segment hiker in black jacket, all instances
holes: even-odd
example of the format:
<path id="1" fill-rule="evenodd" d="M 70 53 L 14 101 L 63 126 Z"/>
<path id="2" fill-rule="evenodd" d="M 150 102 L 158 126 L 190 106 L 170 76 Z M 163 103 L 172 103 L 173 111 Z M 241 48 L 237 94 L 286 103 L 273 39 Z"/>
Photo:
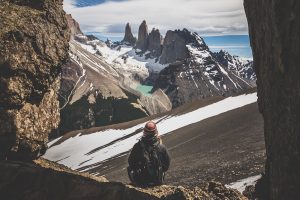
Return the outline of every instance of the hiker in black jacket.
<path id="1" fill-rule="evenodd" d="M 170 164 L 170 158 L 166 148 L 162 143 L 158 133 L 156 125 L 154 122 L 151 121 L 145 124 L 143 135 L 139 142 L 135 144 L 130 154 L 128 159 L 129 167 L 127 168 L 128 172 L 129 179 L 131 180 L 132 184 L 143 187 L 149 186 L 160 185 L 163 183 L 165 173 L 168 169 Z"/>

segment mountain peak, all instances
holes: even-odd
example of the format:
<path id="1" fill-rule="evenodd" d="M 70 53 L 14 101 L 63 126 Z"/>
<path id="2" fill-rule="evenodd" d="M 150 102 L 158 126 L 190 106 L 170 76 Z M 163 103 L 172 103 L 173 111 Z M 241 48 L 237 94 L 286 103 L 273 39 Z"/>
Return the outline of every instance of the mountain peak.
<path id="1" fill-rule="evenodd" d="M 129 23 L 127 23 L 125 29 L 125 33 L 124 37 L 123 42 L 127 42 L 131 45 L 134 46 L 136 42 L 136 38 L 133 36 L 131 27 Z"/>
<path id="2" fill-rule="evenodd" d="M 180 30 L 178 29 L 174 31 L 168 31 L 164 40 L 162 54 L 160 62 L 163 64 L 170 63 L 174 62 L 179 59 L 184 59 L 189 57 L 189 51 L 187 47 L 187 45 L 189 45 L 202 50 L 209 50 L 209 49 L 202 38 L 196 33 L 194 33 L 186 29 Z"/>
<path id="3" fill-rule="evenodd" d="M 139 28 L 138 36 L 138 40 L 136 46 L 136 48 L 141 49 L 143 51 L 145 51 L 147 49 L 148 41 L 147 42 L 149 34 L 148 33 L 148 27 L 146 21 L 144 20 L 141 24 Z"/>
<path id="4" fill-rule="evenodd" d="M 159 56 L 161 55 L 162 47 L 162 41 L 163 39 L 160 33 L 159 29 L 153 28 L 149 35 L 148 40 L 148 45 L 147 50 L 149 50 L 153 55 L 158 57 Z"/>

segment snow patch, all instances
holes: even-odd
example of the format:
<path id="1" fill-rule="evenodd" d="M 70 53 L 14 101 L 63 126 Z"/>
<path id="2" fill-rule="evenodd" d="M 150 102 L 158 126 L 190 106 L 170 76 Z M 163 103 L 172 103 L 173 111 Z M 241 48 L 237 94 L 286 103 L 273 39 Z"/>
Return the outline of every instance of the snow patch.
<path id="1" fill-rule="evenodd" d="M 257 181 L 261 178 L 261 175 L 258 175 L 254 176 L 243 179 L 237 181 L 224 186 L 228 187 L 226 188 L 237 189 L 241 194 L 244 191 L 247 186 L 255 185 Z"/>
<path id="2" fill-rule="evenodd" d="M 96 166 L 88 168 L 91 165 L 97 163 L 97 166 L 102 162 L 108 159 L 119 155 L 130 150 L 133 146 L 142 136 L 142 129 L 145 123 L 142 123 L 124 130 L 110 129 L 86 135 L 77 135 L 76 137 L 70 138 L 58 145 L 53 146 L 49 148 L 44 156 L 44 158 L 54 161 L 67 166 L 73 169 L 78 169 L 82 167 L 87 167 L 86 170 L 96 167 Z M 252 94 L 244 95 L 234 97 L 230 97 L 213 104 L 206 106 L 185 114 L 176 116 L 163 116 L 165 117 L 155 119 L 154 121 L 159 122 L 157 125 L 160 135 L 164 135 L 178 129 L 189 125 L 234 109 L 253 103 L 257 101 L 257 97 L 256 92 Z M 126 136 L 123 140 L 122 138 Z"/>

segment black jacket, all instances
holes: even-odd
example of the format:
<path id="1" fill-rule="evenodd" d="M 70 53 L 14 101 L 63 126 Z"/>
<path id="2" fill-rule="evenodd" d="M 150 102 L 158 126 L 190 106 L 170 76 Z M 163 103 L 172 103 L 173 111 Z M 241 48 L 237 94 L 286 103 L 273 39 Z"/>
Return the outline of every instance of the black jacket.
<path id="1" fill-rule="evenodd" d="M 161 144 L 160 144 L 159 140 L 155 137 L 149 139 L 143 138 L 137 143 L 136 143 L 132 149 L 128 159 L 128 163 L 130 168 L 133 169 L 139 169 L 142 164 L 143 166 L 144 156 L 143 148 L 141 145 L 142 141 L 144 143 L 144 147 L 147 148 L 152 148 L 157 145 L 159 157 L 161 158 L 162 168 L 163 172 L 165 172 L 169 169 L 170 163 L 170 159 L 169 154 L 165 146 Z"/>

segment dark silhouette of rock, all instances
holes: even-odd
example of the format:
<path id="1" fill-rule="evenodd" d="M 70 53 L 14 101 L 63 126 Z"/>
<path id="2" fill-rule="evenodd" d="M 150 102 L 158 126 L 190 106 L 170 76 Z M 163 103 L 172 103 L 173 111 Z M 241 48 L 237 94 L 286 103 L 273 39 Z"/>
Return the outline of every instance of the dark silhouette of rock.
<path id="1" fill-rule="evenodd" d="M 74 19 L 73 19 L 71 14 L 67 14 L 66 16 L 68 27 L 70 31 L 71 34 L 70 34 L 72 38 L 76 35 L 79 34 L 83 35 L 81 34 L 83 34 L 81 30 L 78 22 Z"/>
<path id="2" fill-rule="evenodd" d="M 267 157 L 266 166 L 266 174 L 268 199 L 276 200 L 289 199 L 300 199 L 300 129 L 300 69 L 299 65 L 300 45 L 300 1 L 286 0 L 268 0 L 264 1 L 258 0 L 245 0 L 244 4 L 249 25 L 249 31 L 254 58 L 254 67 L 257 75 L 258 97 L 259 108 L 264 117 L 265 129 L 265 137 Z"/>
<path id="3" fill-rule="evenodd" d="M 126 42 L 133 46 L 134 46 L 136 42 L 136 38 L 133 36 L 130 24 L 128 23 L 127 22 L 125 29 L 125 35 L 123 40 L 122 41 L 122 42 Z"/>
<path id="4" fill-rule="evenodd" d="M 147 50 L 150 51 L 153 56 L 158 57 L 161 55 L 162 51 L 162 37 L 159 30 L 154 28 L 153 28 L 149 35 L 148 40 L 148 45 Z"/>
<path id="5" fill-rule="evenodd" d="M 0 160 L 6 157 L 24 159 L 32 159 L 39 155 L 45 151 L 49 133 L 59 125 L 59 104 L 57 98 L 57 92 L 59 88 L 59 74 L 62 66 L 68 57 L 69 37 L 65 15 L 62 6 L 62 1 L 47 0 L 23 1 L 12 0 L 0 2 L 0 21 L 1 25 L 0 34 L 0 135 Z"/>
<path id="6" fill-rule="evenodd" d="M 180 37 L 176 32 L 177 31 L 168 31 L 164 39 L 162 54 L 160 61 L 161 64 L 165 64 L 174 62 L 178 59 L 183 59 L 188 58 L 189 54 L 188 55 L 188 50 L 186 46 L 186 42 L 184 38 Z"/>
<path id="7" fill-rule="evenodd" d="M 177 60 L 185 59 L 190 57 L 190 55 L 188 49 L 186 45 L 191 43 L 192 44 L 196 45 L 195 47 L 199 48 L 202 50 L 208 50 L 208 48 L 201 37 L 196 37 L 195 33 L 192 33 L 186 29 L 182 30 L 168 31 L 164 40 L 162 53 L 160 61 L 161 64 L 165 64 L 174 62 Z"/>
<path id="8" fill-rule="evenodd" d="M 136 48 L 142 50 L 142 51 L 146 51 L 148 46 L 148 35 L 149 37 L 148 31 L 148 27 L 146 21 L 144 20 L 140 26 L 139 29 L 138 35 L 138 39 L 136 44 Z"/>

